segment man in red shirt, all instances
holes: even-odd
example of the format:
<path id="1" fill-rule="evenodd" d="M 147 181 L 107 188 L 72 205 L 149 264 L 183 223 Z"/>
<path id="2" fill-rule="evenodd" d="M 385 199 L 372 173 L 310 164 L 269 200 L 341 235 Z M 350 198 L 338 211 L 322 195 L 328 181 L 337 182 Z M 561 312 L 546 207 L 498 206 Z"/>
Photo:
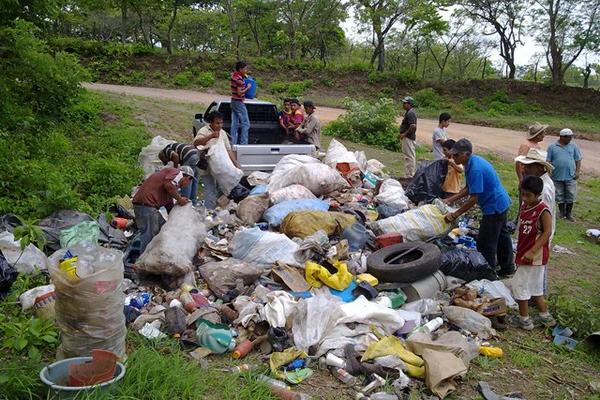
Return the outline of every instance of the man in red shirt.
<path id="1" fill-rule="evenodd" d="M 173 201 L 182 206 L 188 203 L 189 199 L 181 195 L 177 189 L 186 188 L 195 178 L 193 169 L 188 166 L 180 166 L 179 168 L 167 167 L 149 176 L 139 187 L 132 200 L 134 211 L 136 224 L 141 234 L 140 238 L 141 242 L 140 254 L 142 253 L 147 245 L 160 230 L 165 221 L 158 210 L 163 206 L 169 210 L 173 207 Z"/>
<path id="2" fill-rule="evenodd" d="M 238 61 L 235 66 L 235 70 L 231 76 L 231 126 L 230 133 L 232 145 L 241 144 L 248 144 L 248 135 L 250 127 L 250 123 L 247 109 L 244 103 L 245 97 L 245 93 L 249 90 L 251 86 L 250 84 L 246 85 L 245 80 L 247 72 L 247 64 L 242 61 Z M 238 129 L 241 128 L 241 134 L 238 138 Z"/>

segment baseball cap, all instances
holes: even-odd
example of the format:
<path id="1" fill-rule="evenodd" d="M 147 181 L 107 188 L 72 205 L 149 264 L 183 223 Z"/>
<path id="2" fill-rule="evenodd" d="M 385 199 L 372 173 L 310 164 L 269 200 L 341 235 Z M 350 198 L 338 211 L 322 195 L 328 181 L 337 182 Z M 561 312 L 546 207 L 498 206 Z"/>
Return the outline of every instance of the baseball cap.
<path id="1" fill-rule="evenodd" d="M 470 141 L 465 138 L 463 138 L 458 140 L 450 150 L 450 154 L 455 155 L 453 154 L 458 154 L 464 152 L 468 152 L 472 153 L 472 145 Z"/>
<path id="2" fill-rule="evenodd" d="M 309 100 L 307 100 L 303 102 L 303 105 L 306 109 L 306 107 L 315 108 L 316 108 L 313 101 Z"/>
<path id="3" fill-rule="evenodd" d="M 413 106 L 414 106 L 414 100 L 413 98 L 409 96 L 405 96 L 401 101 L 403 103 L 407 103 Z"/>
<path id="4" fill-rule="evenodd" d="M 197 178 L 195 176 L 194 171 L 191 167 L 186 165 L 183 165 L 178 168 L 178 170 L 184 175 L 186 175 L 192 177 L 196 182 L 197 180 Z"/>
<path id="5" fill-rule="evenodd" d="M 572 130 L 568 128 L 567 128 L 560 130 L 559 136 L 573 136 L 574 134 Z"/>

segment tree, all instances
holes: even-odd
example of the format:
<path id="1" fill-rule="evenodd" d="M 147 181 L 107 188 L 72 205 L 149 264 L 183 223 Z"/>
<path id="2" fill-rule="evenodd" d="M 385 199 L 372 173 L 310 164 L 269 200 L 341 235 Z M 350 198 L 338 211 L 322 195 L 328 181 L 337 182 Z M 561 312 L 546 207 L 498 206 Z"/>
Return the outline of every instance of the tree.
<path id="1" fill-rule="evenodd" d="M 472 34 L 471 29 L 464 29 L 461 25 L 457 24 L 449 31 L 440 37 L 437 43 L 431 36 L 427 38 L 426 43 L 435 62 L 439 69 L 439 81 L 443 79 L 444 72 L 451 54 L 463 40 Z"/>
<path id="2" fill-rule="evenodd" d="M 585 49 L 593 50 L 597 47 L 600 40 L 600 0 L 535 0 L 537 6 L 535 10 L 536 22 L 537 41 L 545 47 L 545 56 L 552 78 L 552 85 L 560 85 L 564 84 L 565 73 L 578 58 Z"/>
<path id="3" fill-rule="evenodd" d="M 515 50 L 518 45 L 522 45 L 521 36 L 524 26 L 524 21 L 526 13 L 530 4 L 530 0 L 461 0 L 460 4 L 465 13 L 476 21 L 480 21 L 488 24 L 493 28 L 494 32 L 484 32 L 485 35 L 492 35 L 495 33 L 499 39 L 500 55 L 506 63 L 508 68 L 508 79 L 514 79 L 516 71 L 515 56 Z"/>
<path id="4" fill-rule="evenodd" d="M 436 22 L 440 20 L 436 4 L 431 0 L 422 1 L 416 0 L 353 0 L 353 1 L 359 21 L 368 26 L 372 30 L 373 38 L 372 42 L 373 46 L 373 52 L 371 58 L 372 66 L 377 59 L 377 70 L 382 72 L 385 68 L 385 42 L 388 35 L 394 26 L 398 23 L 404 23 L 406 30 L 416 26 L 419 22 L 432 20 Z"/>

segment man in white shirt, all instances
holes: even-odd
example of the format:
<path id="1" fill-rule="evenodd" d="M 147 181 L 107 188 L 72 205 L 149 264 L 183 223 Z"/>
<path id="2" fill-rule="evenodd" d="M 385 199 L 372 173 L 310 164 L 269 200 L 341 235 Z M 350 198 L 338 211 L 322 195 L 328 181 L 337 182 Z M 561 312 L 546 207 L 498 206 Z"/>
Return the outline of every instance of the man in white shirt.
<path id="1" fill-rule="evenodd" d="M 449 139 L 446 129 L 450 123 L 451 117 L 449 113 L 442 113 L 439 117 L 439 122 L 438 127 L 434 129 L 432 136 L 432 144 L 434 159 L 438 160 L 446 158 L 443 150 L 442 145 L 445 141 Z"/>
<path id="2" fill-rule="evenodd" d="M 230 159 L 237 168 L 241 168 L 233 151 L 226 131 L 222 130 L 223 124 L 223 116 L 220 112 L 214 111 L 207 115 L 208 124 L 201 128 L 195 136 L 193 144 L 202 153 L 213 145 L 217 143 L 218 139 L 222 139 L 229 154 Z M 208 169 L 199 169 L 198 175 L 202 177 L 204 201 L 204 204 L 207 209 L 211 210 L 216 208 L 219 191 L 215 180 Z"/>

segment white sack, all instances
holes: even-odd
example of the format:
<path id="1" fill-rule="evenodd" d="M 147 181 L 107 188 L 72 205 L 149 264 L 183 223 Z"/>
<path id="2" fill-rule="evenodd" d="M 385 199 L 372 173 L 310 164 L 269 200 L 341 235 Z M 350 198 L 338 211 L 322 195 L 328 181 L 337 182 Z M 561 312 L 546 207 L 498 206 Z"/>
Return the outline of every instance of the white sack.
<path id="1" fill-rule="evenodd" d="M 282 327 L 289 326 L 288 320 L 293 314 L 295 310 L 297 302 L 292 295 L 287 292 L 280 290 L 276 291 L 273 291 L 267 294 L 268 301 L 263 310 L 265 319 L 271 327 Z"/>
<path id="2" fill-rule="evenodd" d="M 303 164 L 288 170 L 282 174 L 272 175 L 268 188 L 270 193 L 276 190 L 295 184 L 299 184 L 304 186 L 310 190 L 315 196 L 320 196 L 349 186 L 348 182 L 334 169 L 322 163 L 312 163 L 308 164 Z"/>
<path id="3" fill-rule="evenodd" d="M 279 261 L 294 265 L 298 264 L 294 255 L 300 246 L 285 235 L 273 232 L 263 231 L 257 227 L 238 231 L 230 241 L 229 249 L 233 257 L 251 263 L 262 265 L 270 265 Z"/>
<path id="4" fill-rule="evenodd" d="M 193 266 L 192 261 L 203 241 L 206 235 L 206 229 L 203 218 L 193 207 L 191 202 L 184 206 L 175 206 L 169 215 L 169 219 L 163 226 L 160 232 L 151 240 L 138 262 L 140 270 L 151 273 L 173 275 L 182 275 L 192 271 Z"/>
<path id="5" fill-rule="evenodd" d="M 384 205 L 400 210 L 404 210 L 408 208 L 408 205 L 410 201 L 405 194 L 404 190 L 400 182 L 396 180 L 392 179 L 385 179 L 381 185 L 379 190 L 379 194 L 375 198 L 378 203 Z"/>
<path id="6" fill-rule="evenodd" d="M 159 152 L 166 146 L 175 142 L 172 140 L 168 140 L 160 136 L 155 136 L 151 142 L 148 146 L 142 148 L 139 154 L 138 159 L 138 164 L 143 168 L 145 177 L 160 170 L 163 166 L 163 164 L 158 157 Z"/>
<path id="7" fill-rule="evenodd" d="M 236 167 L 231 160 L 223 139 L 219 138 L 217 142 L 209 148 L 206 156 L 211 174 L 215 179 L 222 193 L 228 196 L 233 188 L 239 184 L 240 180 L 243 176 L 243 171 Z"/>
<path id="8" fill-rule="evenodd" d="M 318 295 L 307 299 L 302 299 L 298 302 L 293 318 L 292 332 L 295 346 L 299 349 L 308 352 L 311 346 L 319 344 L 336 326 L 339 319 L 344 316 L 340 308 L 341 300 L 335 296 L 327 295 Z"/>
<path id="9" fill-rule="evenodd" d="M 366 157 L 366 153 L 363 151 L 356 151 L 355 150 L 354 155 L 358 163 L 360 169 L 363 173 L 367 171 L 368 162 Z"/>
<path id="10" fill-rule="evenodd" d="M 359 296 L 355 301 L 348 303 L 344 303 L 340 307 L 344 316 L 337 321 L 338 324 L 342 324 L 356 322 L 368 325 L 373 324 L 387 335 L 391 335 L 398 330 L 404 325 L 405 321 L 396 311 L 385 306 L 369 301 L 363 296 Z"/>
<path id="11" fill-rule="evenodd" d="M 247 178 L 248 183 L 252 186 L 262 185 L 266 185 L 269 182 L 271 174 L 266 172 L 260 171 L 253 171 Z"/>
<path id="12" fill-rule="evenodd" d="M 273 205 L 277 204 L 283 201 L 289 200 L 304 199 L 312 199 L 317 198 L 310 190 L 303 186 L 298 184 L 294 184 L 274 191 L 270 193 L 270 200 Z"/>
<path id="13" fill-rule="evenodd" d="M 345 163 L 354 164 L 358 165 L 358 162 L 353 152 L 348 151 L 346 147 L 341 143 L 335 139 L 332 139 L 329 145 L 325 158 L 325 164 L 335 169 L 338 163 Z"/>
<path id="14" fill-rule="evenodd" d="M 19 301 L 22 307 L 22 311 L 25 311 L 33 307 L 35 303 L 35 299 L 38 297 L 54 291 L 56 287 L 52 284 L 49 285 L 39 286 L 28 290 L 19 296 Z"/>
<path id="15" fill-rule="evenodd" d="M 374 174 L 379 176 L 383 174 L 383 170 L 385 167 L 385 165 L 379 161 L 375 159 L 369 159 L 367 162 L 367 166 L 366 170 L 373 173 Z"/>
<path id="16" fill-rule="evenodd" d="M 424 240 L 444 233 L 450 225 L 444 219 L 444 215 L 449 212 L 446 206 L 438 199 L 432 204 L 428 204 L 382 220 L 373 222 L 368 226 L 378 234 L 397 232 L 401 233 L 406 241 L 413 241 Z"/>
<path id="17" fill-rule="evenodd" d="M 6 231 L 0 233 L 0 250 L 8 262 L 20 273 L 31 273 L 38 269 L 47 270 L 49 263 L 48 259 L 42 251 L 32 244 L 27 245 L 23 251 L 21 250 L 20 241 L 15 241 L 14 238 L 13 233 Z"/>

